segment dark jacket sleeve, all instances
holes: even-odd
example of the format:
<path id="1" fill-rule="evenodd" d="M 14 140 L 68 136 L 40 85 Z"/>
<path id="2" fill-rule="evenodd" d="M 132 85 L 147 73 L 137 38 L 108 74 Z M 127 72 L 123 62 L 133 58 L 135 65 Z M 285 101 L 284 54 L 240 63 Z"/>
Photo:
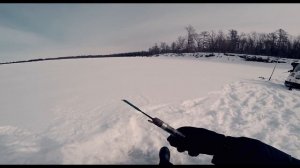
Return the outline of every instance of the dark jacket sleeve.
<path id="1" fill-rule="evenodd" d="M 285 153 L 277 149 L 258 140 L 245 137 L 230 137 L 226 137 L 223 145 L 213 157 L 212 162 L 214 164 L 271 164 L 296 164 L 300 165 L 300 160 L 296 159 Z"/>

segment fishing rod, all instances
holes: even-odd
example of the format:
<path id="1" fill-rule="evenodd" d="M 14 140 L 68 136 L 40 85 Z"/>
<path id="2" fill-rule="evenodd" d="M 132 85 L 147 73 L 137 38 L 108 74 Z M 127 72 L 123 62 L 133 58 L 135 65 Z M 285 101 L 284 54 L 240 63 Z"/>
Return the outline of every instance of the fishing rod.
<path id="1" fill-rule="evenodd" d="M 277 59 L 277 61 L 274 67 L 270 77 L 269 76 L 269 81 L 270 81 L 276 67 L 280 58 L 279 56 Z"/>
<path id="2" fill-rule="evenodd" d="M 145 115 L 152 120 L 147 120 L 151 123 L 152 123 L 157 126 L 174 136 L 178 136 L 184 138 L 185 138 L 185 135 L 184 135 L 180 132 L 169 125 L 165 122 L 160 119 L 155 117 L 155 118 L 152 117 L 144 112 L 134 105 L 128 101 L 124 99 L 121 101 L 123 101 L 138 111 Z"/>

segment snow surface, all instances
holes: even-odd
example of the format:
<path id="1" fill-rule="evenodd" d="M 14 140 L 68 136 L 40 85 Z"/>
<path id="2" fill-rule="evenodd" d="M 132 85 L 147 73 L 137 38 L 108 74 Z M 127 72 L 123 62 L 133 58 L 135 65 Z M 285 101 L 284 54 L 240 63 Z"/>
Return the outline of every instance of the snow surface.
<path id="1" fill-rule="evenodd" d="M 271 63 L 246 62 L 238 57 L 226 57 L 220 53 L 218 57 L 200 58 L 191 57 L 187 53 L 185 57 L 176 57 L 166 54 L 159 57 L 113 58 L 50 61 L 7 65 L 0 66 L 0 116 L 0 164 L 155 164 L 159 162 L 158 151 L 163 146 L 167 146 L 171 151 L 171 162 L 175 164 L 211 164 L 212 157 L 208 155 L 200 155 L 196 157 L 191 157 L 186 153 L 180 153 L 167 142 L 168 133 L 149 123 L 148 118 L 121 101 L 125 98 L 153 117 L 158 117 L 174 127 L 189 126 L 201 127 L 231 136 L 245 136 L 258 139 L 279 149 L 295 157 L 300 159 L 300 128 L 299 124 L 300 118 L 300 90 L 288 90 L 283 83 L 288 75 L 287 71 L 292 68 L 290 64 L 291 60 L 287 63 L 278 64 L 271 81 L 267 81 L 275 64 Z M 266 77 L 265 81 L 257 77 Z"/>

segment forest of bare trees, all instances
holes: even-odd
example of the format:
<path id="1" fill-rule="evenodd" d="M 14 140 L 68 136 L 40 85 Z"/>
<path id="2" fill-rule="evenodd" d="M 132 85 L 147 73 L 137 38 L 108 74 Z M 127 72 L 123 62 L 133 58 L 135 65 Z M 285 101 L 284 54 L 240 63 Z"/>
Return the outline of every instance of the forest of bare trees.
<path id="1" fill-rule="evenodd" d="M 207 31 L 197 32 L 193 26 L 189 25 L 190 26 L 185 27 L 186 32 L 186 36 L 179 36 L 175 41 L 170 44 L 164 42 L 158 43 L 160 44 L 155 43 L 153 47 L 149 48 L 149 54 L 151 55 L 165 53 L 203 52 L 237 53 L 244 54 L 262 55 L 298 59 L 300 59 L 300 36 L 296 37 L 291 36 L 284 29 L 279 29 L 273 32 L 269 33 L 260 33 L 254 32 L 246 34 L 247 33 L 240 33 L 236 30 L 233 29 L 229 30 L 225 33 L 221 30 L 217 32 L 213 31 Z"/>
<path id="2" fill-rule="evenodd" d="M 122 53 L 113 54 L 105 55 L 93 55 L 71 56 L 51 58 L 45 58 L 26 60 L 20 61 L 4 62 L 0 62 L 0 65 L 4 64 L 8 64 L 40 61 L 53 60 L 68 59 L 91 58 L 120 57 L 128 57 L 153 56 L 158 54 L 169 53 L 182 53 L 205 52 L 231 53 L 260 55 L 280 57 L 285 58 L 300 59 L 300 36 L 296 37 L 291 36 L 284 29 L 279 29 L 274 32 L 268 33 L 260 33 L 254 32 L 246 34 L 247 33 L 238 33 L 238 31 L 233 29 L 229 30 L 225 33 L 221 30 L 217 32 L 213 31 L 203 31 L 198 33 L 193 26 L 189 25 L 190 26 L 185 27 L 186 32 L 186 36 L 179 36 L 175 41 L 168 44 L 165 42 L 157 43 L 147 51 L 142 51 Z"/>

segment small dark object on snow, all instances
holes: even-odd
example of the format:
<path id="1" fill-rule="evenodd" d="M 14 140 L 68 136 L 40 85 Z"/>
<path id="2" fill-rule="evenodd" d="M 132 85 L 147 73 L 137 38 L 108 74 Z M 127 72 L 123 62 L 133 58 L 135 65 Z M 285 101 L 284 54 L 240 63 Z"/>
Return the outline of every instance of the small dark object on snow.
<path id="1" fill-rule="evenodd" d="M 205 55 L 205 57 L 211 57 L 216 55 L 213 54 L 207 54 L 209 55 Z"/>

